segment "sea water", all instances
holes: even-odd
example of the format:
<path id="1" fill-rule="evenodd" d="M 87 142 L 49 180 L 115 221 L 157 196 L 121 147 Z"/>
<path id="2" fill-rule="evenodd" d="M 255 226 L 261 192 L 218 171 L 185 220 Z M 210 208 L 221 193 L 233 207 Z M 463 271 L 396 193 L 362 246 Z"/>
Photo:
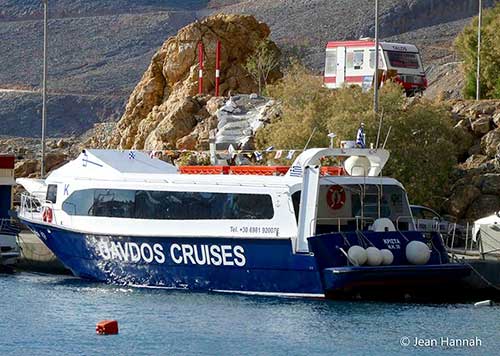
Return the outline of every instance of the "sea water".
<path id="1" fill-rule="evenodd" d="M 500 355 L 500 307 L 474 308 L 472 304 L 445 305 L 316 300 L 277 298 L 123 287 L 88 282 L 71 277 L 21 273 L 0 276 L 0 355 L 290 355 L 389 355 L 393 354 Z M 95 334 L 95 324 L 102 319 L 116 319 L 119 323 L 119 335 L 101 336 Z M 458 347 L 456 341 L 463 341 Z"/>

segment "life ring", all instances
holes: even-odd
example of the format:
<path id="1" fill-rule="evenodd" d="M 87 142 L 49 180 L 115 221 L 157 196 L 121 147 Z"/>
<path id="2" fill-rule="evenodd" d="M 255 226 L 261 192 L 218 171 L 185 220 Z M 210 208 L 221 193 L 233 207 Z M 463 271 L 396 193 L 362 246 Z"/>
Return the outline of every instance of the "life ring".
<path id="1" fill-rule="evenodd" d="M 346 194 L 345 190 L 342 186 L 338 185 L 333 185 L 328 188 L 326 196 L 327 202 L 328 205 L 330 209 L 335 210 L 341 209 L 344 205 L 346 200 Z"/>
<path id="2" fill-rule="evenodd" d="M 43 221 L 45 222 L 52 223 L 53 217 L 53 215 L 52 208 L 48 207 L 44 207 L 43 210 Z"/>

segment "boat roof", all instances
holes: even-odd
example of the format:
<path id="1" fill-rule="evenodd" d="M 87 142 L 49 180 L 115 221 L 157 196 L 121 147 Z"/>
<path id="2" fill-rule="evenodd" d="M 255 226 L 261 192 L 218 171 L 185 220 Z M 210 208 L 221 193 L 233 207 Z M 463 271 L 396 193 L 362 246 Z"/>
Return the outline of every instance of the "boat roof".
<path id="1" fill-rule="evenodd" d="M 135 186 L 143 188 L 149 186 L 161 187 L 169 185 L 182 185 L 215 186 L 213 185 L 282 188 L 289 190 L 299 190 L 302 184 L 302 175 L 297 176 L 229 175 L 179 174 L 176 167 L 140 151 L 106 150 L 89 149 L 84 151 L 74 160 L 55 170 L 47 178 L 44 184 L 77 182 L 83 187 L 87 186 L 126 187 Z M 320 178 L 320 184 L 378 184 L 402 186 L 397 180 L 379 176 L 344 176 L 324 176 Z M 296 165 L 314 164 L 323 152 L 333 153 L 328 149 L 312 149 L 302 153 L 302 159 L 295 161 Z M 39 188 L 43 183 L 39 181 L 30 184 L 24 179 L 19 179 L 18 183 L 23 185 L 28 190 L 43 190 Z M 374 156 L 373 152 L 368 156 Z M 354 151 L 359 154 L 359 150 Z"/>
<path id="2" fill-rule="evenodd" d="M 75 159 L 55 170 L 47 177 L 47 181 L 55 181 L 64 179 L 77 177 L 87 179 L 116 179 L 121 180 L 129 178 L 144 178 L 152 175 L 177 174 L 178 170 L 175 166 L 155 158 L 145 152 L 129 150 L 86 149 Z"/>

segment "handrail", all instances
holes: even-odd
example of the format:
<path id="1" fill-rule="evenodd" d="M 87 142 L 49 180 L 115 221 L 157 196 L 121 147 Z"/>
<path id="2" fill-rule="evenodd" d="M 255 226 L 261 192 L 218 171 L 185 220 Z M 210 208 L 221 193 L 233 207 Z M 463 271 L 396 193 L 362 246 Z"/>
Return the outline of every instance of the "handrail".
<path id="1" fill-rule="evenodd" d="M 54 209 L 54 203 L 48 200 L 43 200 L 31 194 L 27 193 L 21 193 L 21 202 L 19 210 L 19 215 L 28 218 L 32 220 L 43 220 L 43 207 L 49 207 L 52 211 L 52 224 L 57 224 L 56 209 Z"/>
<path id="2" fill-rule="evenodd" d="M 321 218 L 315 218 L 311 220 L 310 224 L 310 228 L 312 228 L 314 223 L 316 223 L 319 221 L 330 221 L 337 222 L 338 230 L 338 232 L 341 232 L 341 222 L 345 222 L 354 221 L 356 222 L 356 230 L 361 230 L 359 229 L 360 225 L 359 222 L 365 223 L 366 221 L 374 223 L 375 219 L 370 217 L 364 217 L 356 216 L 354 217 L 343 217 Z"/>

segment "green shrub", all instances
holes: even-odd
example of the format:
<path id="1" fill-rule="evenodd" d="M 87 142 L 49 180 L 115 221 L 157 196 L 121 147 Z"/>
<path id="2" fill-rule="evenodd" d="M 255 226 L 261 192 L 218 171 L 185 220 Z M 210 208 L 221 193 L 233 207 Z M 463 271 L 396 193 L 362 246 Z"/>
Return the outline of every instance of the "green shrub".
<path id="1" fill-rule="evenodd" d="M 383 173 L 397 179 L 403 183 L 408 192 L 410 200 L 415 203 L 437 206 L 447 184 L 449 175 L 456 161 L 456 149 L 451 117 L 448 111 L 427 100 L 416 98 L 409 102 L 403 94 L 403 90 L 398 84 L 388 83 L 381 89 L 380 108 L 383 113 L 383 126 L 380 141 L 381 146 L 390 127 L 392 127 L 386 148 L 391 152 L 391 157 Z M 257 133 L 256 143 L 259 148 L 264 148 L 272 145 L 277 148 L 290 149 L 302 149 L 314 129 L 317 128 L 309 147 L 327 147 L 329 142 L 327 135 L 331 131 L 337 134 L 337 144 L 342 140 L 354 140 L 360 123 L 364 122 L 368 145 L 375 144 L 379 123 L 372 110 L 373 92 L 363 93 L 360 87 L 348 87 L 337 90 L 329 90 L 322 87 L 321 81 L 299 66 L 294 64 L 279 83 L 268 87 L 269 94 L 282 102 L 283 110 L 283 117 L 276 120 Z"/>
<path id="2" fill-rule="evenodd" d="M 480 91 L 482 99 L 500 98 L 500 81 L 499 77 L 500 69 L 500 3 L 492 9 L 484 11 L 482 28 L 481 65 L 480 80 L 481 78 L 481 86 Z M 455 47 L 464 62 L 465 78 L 464 96 L 467 98 L 476 98 L 477 56 L 477 40 L 478 18 L 476 17 L 462 32 L 455 41 Z"/>

